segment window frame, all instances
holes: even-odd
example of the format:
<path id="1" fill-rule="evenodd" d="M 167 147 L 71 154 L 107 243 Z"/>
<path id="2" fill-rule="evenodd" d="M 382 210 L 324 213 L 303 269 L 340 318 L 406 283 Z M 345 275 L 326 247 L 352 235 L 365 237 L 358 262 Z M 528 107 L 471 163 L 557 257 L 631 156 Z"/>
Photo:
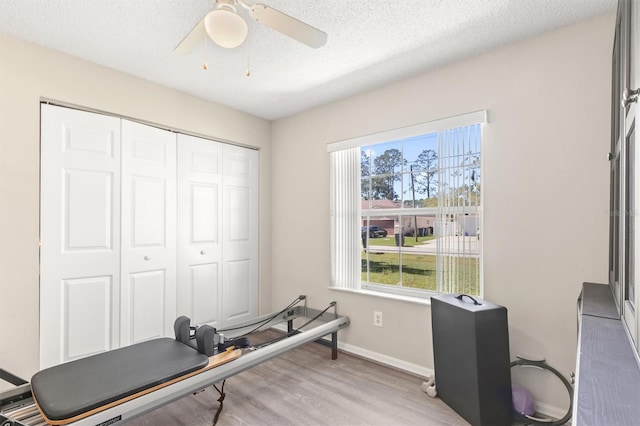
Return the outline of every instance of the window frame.
<path id="1" fill-rule="evenodd" d="M 484 159 L 482 154 L 484 125 L 488 122 L 486 109 L 469 113 L 390 130 L 327 144 L 327 152 L 332 153 L 357 148 L 359 157 L 361 147 L 386 143 L 468 126 L 480 124 L 480 171 L 483 167 Z M 340 282 L 336 275 L 336 263 L 340 263 L 338 257 L 336 222 L 336 201 L 334 197 L 336 181 L 332 169 L 330 173 L 331 181 L 331 260 L 332 272 L 330 287 L 338 290 L 362 291 L 393 295 L 418 299 L 429 299 L 432 295 L 442 293 L 439 282 L 435 291 L 431 290 L 366 282 L 363 282 L 360 278 L 350 285 Z M 420 215 L 437 215 L 441 212 L 440 207 L 433 207 L 405 208 L 402 201 L 399 208 L 367 210 L 366 217 L 387 216 L 396 216 L 400 217 Z M 481 298 L 483 293 L 483 246 L 480 239 L 478 243 L 479 278 L 478 283 L 478 292 Z M 482 230 L 482 200 L 479 205 L 472 207 L 479 216 L 479 226 Z M 361 221 L 364 214 L 358 202 L 358 220 Z M 358 189 L 361 190 L 361 182 L 358 178 Z M 361 277 L 360 265 L 358 265 L 358 273 Z M 483 173 L 481 173 L 480 180 L 482 186 Z M 400 264 L 402 263 L 400 250 Z"/>

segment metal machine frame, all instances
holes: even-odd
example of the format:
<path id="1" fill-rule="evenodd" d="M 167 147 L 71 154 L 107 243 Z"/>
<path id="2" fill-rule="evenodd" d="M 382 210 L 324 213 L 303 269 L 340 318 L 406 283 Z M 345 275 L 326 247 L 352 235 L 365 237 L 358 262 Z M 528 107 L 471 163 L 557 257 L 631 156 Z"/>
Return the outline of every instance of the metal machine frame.
<path id="1" fill-rule="evenodd" d="M 295 306 L 280 315 L 269 314 L 233 326 L 233 333 L 228 333 L 229 337 L 240 336 L 250 330 L 255 330 L 255 325 L 261 323 L 260 328 L 272 326 L 283 322 L 287 322 L 287 333 L 279 340 L 257 349 L 244 352 L 239 358 L 227 363 L 130 400 L 69 424 L 76 426 L 105 426 L 132 419 L 190 394 L 197 392 L 290 350 L 314 341 L 330 346 L 332 350 L 332 359 L 337 359 L 337 331 L 349 325 L 348 317 L 337 315 L 336 302 L 332 302 L 324 311 L 306 308 L 306 296 L 300 296 L 299 300 L 304 300 L 304 306 Z M 0 426 L 5 426 L 4 420 L 13 420 L 15 425 L 46 425 L 32 397 L 29 383 L 18 384 L 21 379 L 17 378 L 16 387 L 0 394 Z M 310 318 L 324 323 L 309 330 L 300 331 L 293 329 L 293 323 L 296 318 Z M 330 334 L 331 341 L 321 339 Z M 334 313 L 326 312 L 333 306 Z"/>

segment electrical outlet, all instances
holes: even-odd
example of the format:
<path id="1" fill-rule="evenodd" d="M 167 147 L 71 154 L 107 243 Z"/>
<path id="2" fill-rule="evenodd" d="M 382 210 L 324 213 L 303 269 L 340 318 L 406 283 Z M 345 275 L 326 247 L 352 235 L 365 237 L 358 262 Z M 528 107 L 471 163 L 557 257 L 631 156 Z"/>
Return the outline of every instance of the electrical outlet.
<path id="1" fill-rule="evenodd" d="M 378 311 L 374 311 L 373 320 L 373 325 L 379 327 L 383 327 L 383 325 L 382 312 Z"/>

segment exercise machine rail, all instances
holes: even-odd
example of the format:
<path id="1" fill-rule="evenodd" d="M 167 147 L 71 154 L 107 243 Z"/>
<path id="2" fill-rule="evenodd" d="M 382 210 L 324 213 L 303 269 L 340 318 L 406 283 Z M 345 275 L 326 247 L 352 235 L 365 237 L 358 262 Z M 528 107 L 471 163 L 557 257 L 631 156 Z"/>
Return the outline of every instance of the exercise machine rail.
<path id="1" fill-rule="evenodd" d="M 70 424 L 74 426 L 106 426 L 132 419 L 190 394 L 195 393 L 295 348 L 314 341 L 330 346 L 332 359 L 337 359 L 337 331 L 350 325 L 348 317 L 337 315 L 336 302 L 331 302 L 329 307 L 333 307 L 333 313 L 306 307 L 306 296 L 299 296 L 304 302 L 304 306 L 295 306 L 280 315 L 269 314 L 233 326 L 233 332 L 227 332 L 229 337 L 240 336 L 249 330 L 255 329 L 255 324 L 261 324 L 259 328 L 272 326 L 283 322 L 287 323 L 287 337 L 255 350 L 246 352 L 236 360 L 190 377 L 79 420 Z M 0 393 L 0 426 L 39 426 L 47 424 L 41 415 L 32 397 L 29 383 L 17 378 L 23 382 L 10 390 Z M 302 331 L 293 329 L 293 321 L 297 318 L 313 318 L 322 324 L 311 329 Z M 331 334 L 331 341 L 327 341 L 322 338 Z"/>

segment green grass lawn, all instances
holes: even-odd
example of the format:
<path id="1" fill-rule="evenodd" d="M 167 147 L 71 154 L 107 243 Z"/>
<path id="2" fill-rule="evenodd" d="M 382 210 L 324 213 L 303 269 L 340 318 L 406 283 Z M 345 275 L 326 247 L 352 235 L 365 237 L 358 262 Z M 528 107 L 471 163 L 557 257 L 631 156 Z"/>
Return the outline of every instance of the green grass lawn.
<path id="1" fill-rule="evenodd" d="M 372 251 L 362 251 L 362 281 L 372 283 L 398 286 L 400 282 L 400 255 L 396 253 L 376 253 Z M 436 255 L 402 253 L 402 287 L 436 291 Z M 477 279 L 477 258 L 465 258 L 456 272 L 462 281 L 476 283 Z M 464 292 L 471 294 L 478 294 L 478 288 L 474 285 Z M 367 260 L 369 268 L 369 275 L 367 278 Z M 376 246 L 378 241 L 383 239 L 376 239 Z"/>
<path id="2" fill-rule="evenodd" d="M 404 247 L 411 247 L 422 244 L 427 241 L 432 240 L 436 237 L 434 235 L 430 236 L 418 237 L 416 242 L 416 237 L 410 236 L 404 236 Z M 395 235 L 385 237 L 381 238 L 372 238 L 368 239 L 368 245 L 385 246 L 395 246 Z"/>

